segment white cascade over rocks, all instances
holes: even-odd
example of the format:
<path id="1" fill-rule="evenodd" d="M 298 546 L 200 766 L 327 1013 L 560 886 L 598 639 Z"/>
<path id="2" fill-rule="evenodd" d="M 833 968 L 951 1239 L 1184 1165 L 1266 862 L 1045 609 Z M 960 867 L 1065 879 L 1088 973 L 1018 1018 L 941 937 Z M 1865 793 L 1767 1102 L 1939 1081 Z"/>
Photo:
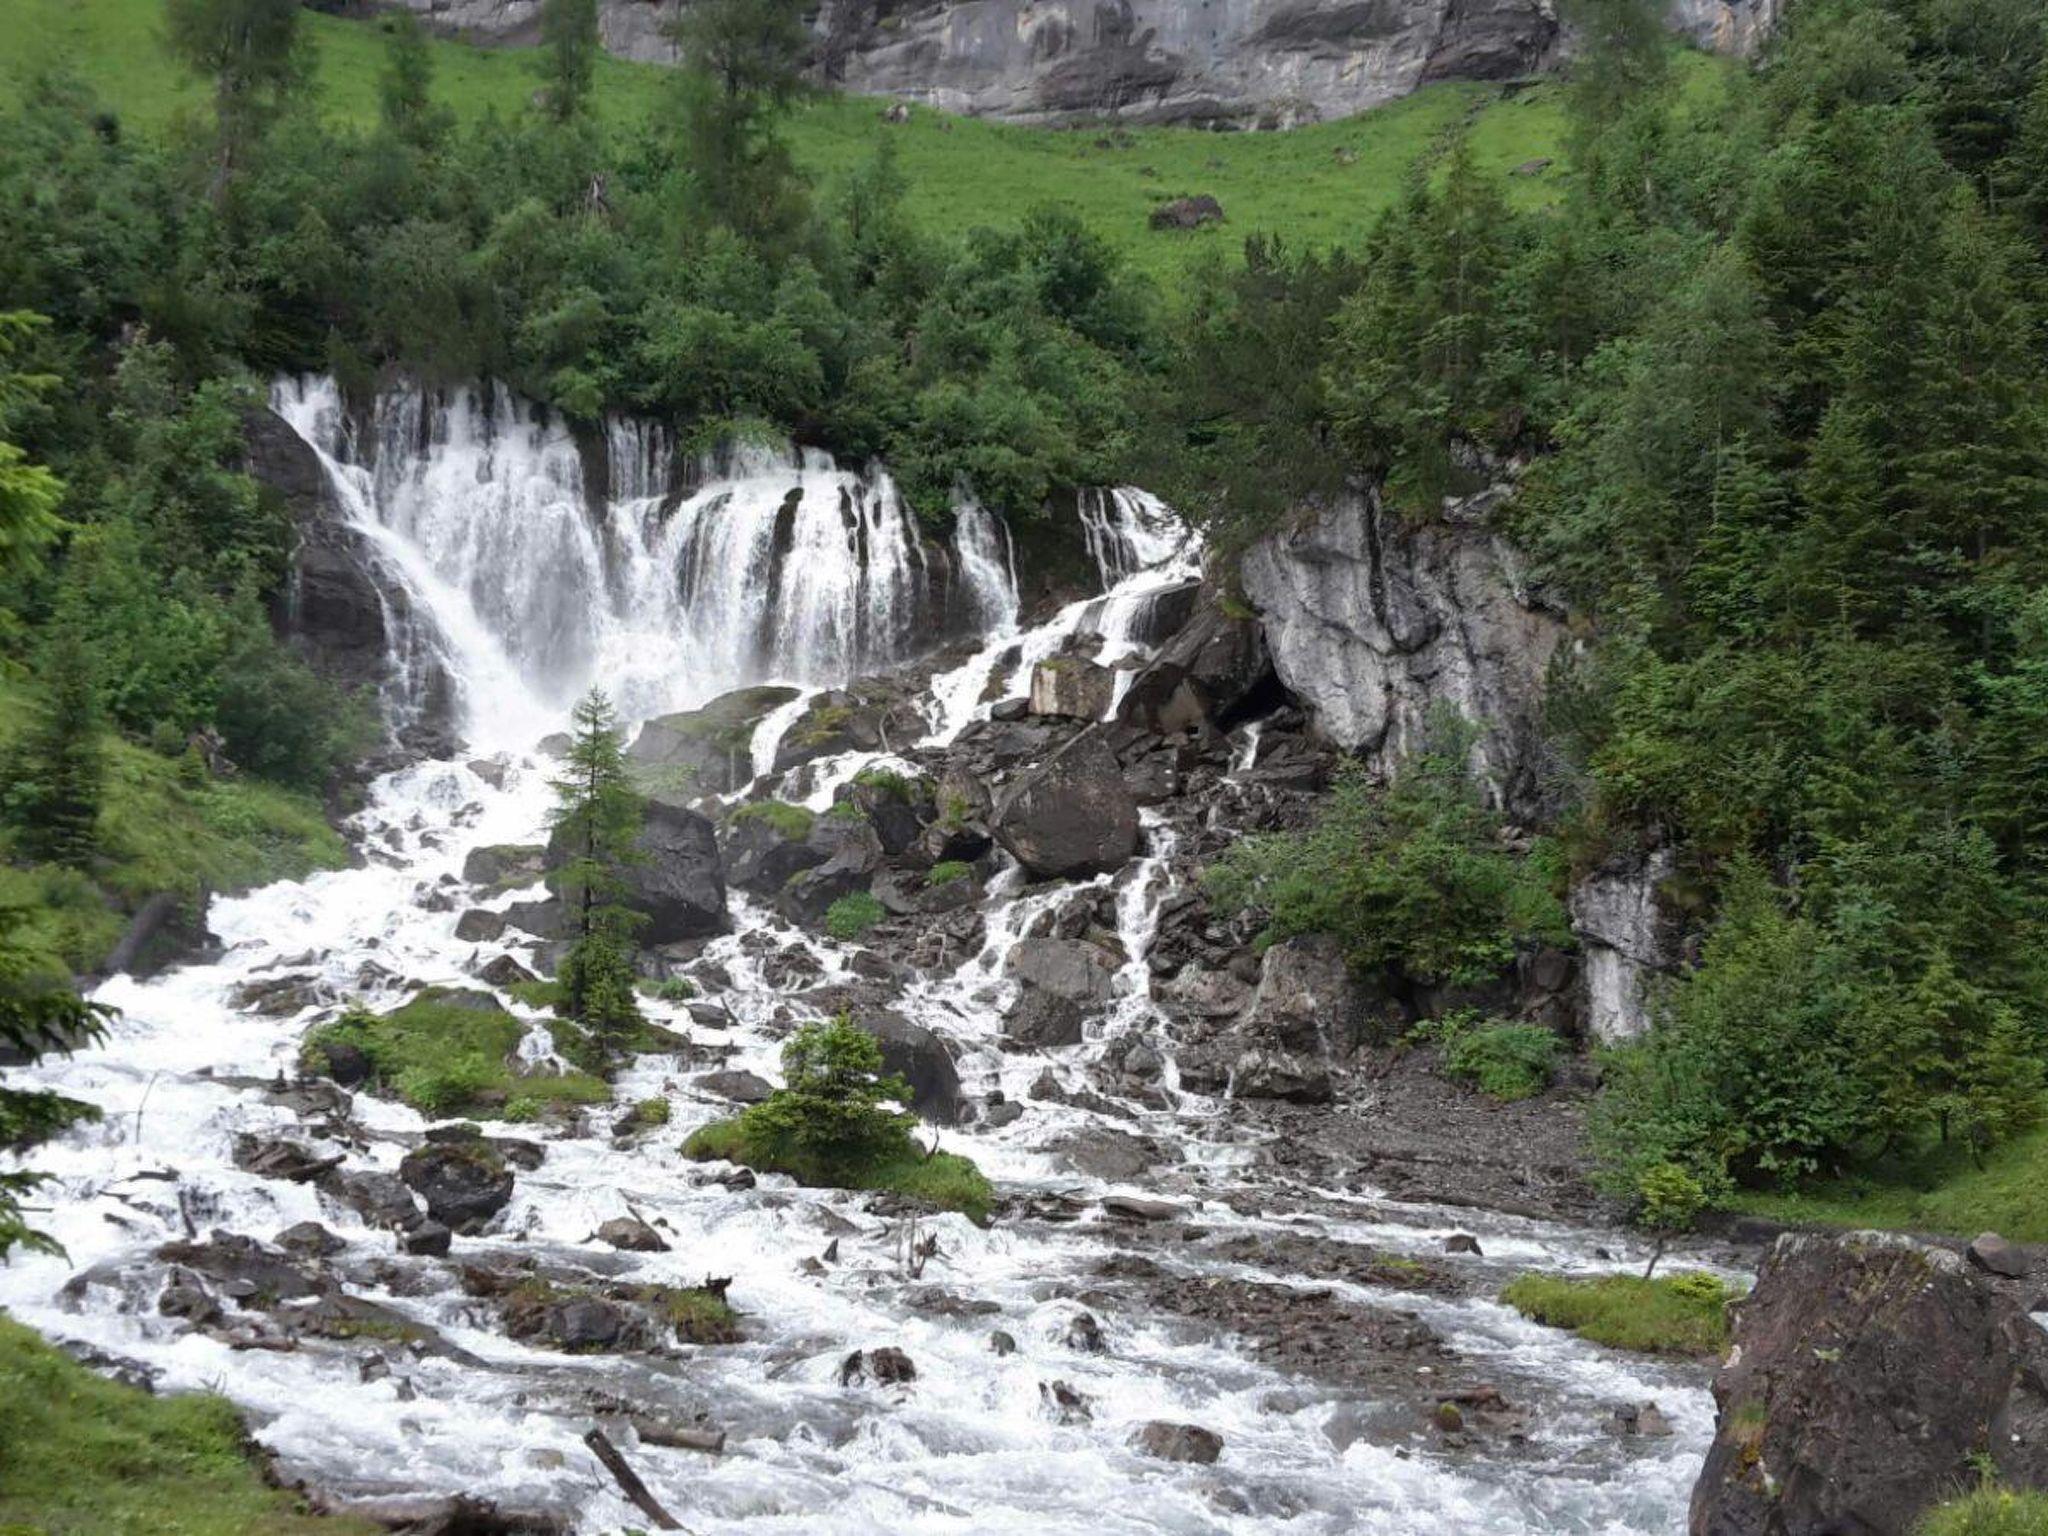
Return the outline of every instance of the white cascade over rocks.
<path id="1" fill-rule="evenodd" d="M 943 775 L 949 752 L 1006 749 L 1054 726 L 990 718 L 1045 658 L 1081 647 L 1101 666 L 1146 657 L 1145 613 L 1200 572 L 1199 542 L 1156 499 L 1125 489 L 1082 501 L 1104 588 L 1026 625 L 1007 530 L 966 505 L 948 547 L 922 537 L 886 477 L 783 451 L 682 467 L 653 428 L 612 423 L 596 515 L 573 437 L 507 395 L 387 396 L 359 441 L 329 385 L 281 384 L 276 407 L 323 454 L 341 515 L 371 539 L 431 632 L 457 691 L 463 759 L 416 761 L 375 781 L 353 825 L 363 863 L 215 903 L 219 958 L 99 989 L 120 1013 L 105 1044 L 19 1073 L 106 1111 L 35 1153 L 49 1226 L 71 1258 L 24 1257 L 0 1271 L 0 1306 L 50 1336 L 136 1362 L 171 1389 L 215 1387 L 243 1409 L 282 1473 L 332 1498 L 463 1494 L 591 1536 L 644 1524 L 582 1439 L 603 1426 L 674 1517 L 695 1532 L 1469 1533 L 1473 1536 L 1676 1532 L 1713 1423 L 1699 1369 L 1620 1357 L 1526 1322 L 1490 1298 L 1527 1266 L 1591 1273 L 1641 1266 L 1641 1251 L 1608 1230 L 1396 1198 L 1362 1179 L 1327 1188 L 1286 1160 L 1333 1122 L 1187 1091 L 1163 989 L 1162 921 L 1189 897 L 1189 840 L 1213 835 L 1212 809 L 1147 796 L 1134 858 L 1081 880 L 1032 883 L 1002 853 L 982 851 L 930 949 L 896 950 L 883 932 L 845 943 L 791 923 L 778 898 L 732 890 L 730 931 L 658 952 L 665 974 L 692 983 L 644 1006 L 673 1036 L 619 1071 L 612 1106 L 543 1121 L 480 1121 L 517 1169 L 509 1202 L 443 1257 L 404 1251 L 357 1208 L 248 1156 L 249 1139 L 297 1141 L 369 1190 L 422 1142 L 430 1123 L 394 1099 L 293 1084 L 302 1036 L 349 1000 L 389 1009 L 425 985 L 479 989 L 536 953 L 510 920 L 547 892 L 465 881 L 474 854 L 543 840 L 552 767 L 540 743 L 594 681 L 635 721 L 757 683 L 795 686 L 744 743 L 749 782 L 726 797 L 853 805 L 862 768 Z M 735 1073 L 777 1081 L 779 1045 L 796 1022 L 845 1010 L 957 1077 L 955 1122 L 924 1133 L 981 1164 L 1004 1198 L 992 1226 L 684 1159 L 687 1133 L 730 1112 Z M 577 1274 L 594 1288 L 729 1281 L 741 1341 L 559 1350 L 511 1335 L 476 1277 Z M 777 774 L 778 749 L 821 690 L 898 669 L 927 733 L 897 753 L 848 751 Z M 1005 1037 L 1015 945 L 1053 937 L 1100 952 L 1098 996 L 1071 1043 L 1021 1047 Z M 1231 790 L 1270 770 L 1282 732 L 1251 721 L 1217 745 Z M 514 1073 L 560 1070 L 548 1015 L 499 985 L 489 990 L 525 1026 Z M 1159 1421 L 1222 1437 L 1214 1465 L 1170 1463 L 1143 1451 Z M 288 1319 L 342 1295 L 378 1319 L 340 1338 Z M 1667 1439 L 1617 1437 L 1612 1409 L 1656 1399 L 1675 1430 Z M 261 1282 L 219 1279 L 220 1233 L 260 1243 Z M 847 1357 L 890 1348 L 910 1357 L 914 1380 L 855 1380 Z M 1464 1391 L 1478 1446 L 1439 1435 L 1425 1405 Z M 323 1258 L 269 1246 L 304 1221 L 334 1234 Z M 662 1443 L 701 1419 L 726 1432 L 717 1457 Z M 614 1130 L 620 1110 L 661 1099 L 666 1125 Z M 942 611 L 964 627 L 954 651 L 928 658 Z M 1444 1255 L 1452 1231 L 1476 1234 L 1485 1254 Z M 594 1240 L 606 1224 L 641 1236 L 630 1252 Z M 939 1241 L 927 1268 L 906 1264 L 913 1235 Z M 1349 1373 L 1318 1374 L 1326 1337 Z"/>

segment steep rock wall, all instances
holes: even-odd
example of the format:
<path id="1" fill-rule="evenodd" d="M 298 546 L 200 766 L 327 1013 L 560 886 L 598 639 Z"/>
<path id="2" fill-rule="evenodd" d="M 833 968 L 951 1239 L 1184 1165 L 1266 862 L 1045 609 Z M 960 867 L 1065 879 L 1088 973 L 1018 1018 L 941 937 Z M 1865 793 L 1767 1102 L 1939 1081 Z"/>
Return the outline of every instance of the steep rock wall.
<path id="1" fill-rule="evenodd" d="M 1023 0 L 821 0 L 812 13 L 819 76 L 857 92 L 910 98 L 952 111 L 1039 122 L 1116 112 L 1139 121 L 1281 126 L 1353 114 L 1439 79 L 1509 79 L 1552 65 L 1568 45 L 1551 0 Z M 1671 27 L 1701 45 L 1732 54 L 1750 52 L 1775 22 L 1784 0 L 1667 0 Z M 537 41 L 540 0 L 386 0 L 419 12 L 437 29 L 487 42 L 520 45 Z M 676 54 L 663 29 L 685 0 L 600 0 L 600 28 L 606 48 L 624 57 L 672 63 Z"/>

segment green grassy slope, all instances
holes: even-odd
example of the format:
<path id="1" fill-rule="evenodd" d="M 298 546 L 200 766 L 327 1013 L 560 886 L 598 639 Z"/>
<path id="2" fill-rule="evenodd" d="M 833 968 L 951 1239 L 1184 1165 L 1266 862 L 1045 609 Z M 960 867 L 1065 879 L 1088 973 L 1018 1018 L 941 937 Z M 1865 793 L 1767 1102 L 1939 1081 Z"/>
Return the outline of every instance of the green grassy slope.
<path id="1" fill-rule="evenodd" d="M 1558 154 L 1562 125 L 1556 89 L 1544 84 L 1507 98 L 1490 86 L 1441 84 L 1359 117 L 1284 133 L 1236 134 L 1164 128 L 1043 130 L 918 111 L 907 125 L 883 125 L 877 101 L 854 97 L 820 99 L 799 111 L 791 129 L 796 156 L 822 188 L 865 159 L 885 132 L 897 141 L 913 216 L 930 229 L 1006 224 L 1044 201 L 1068 202 L 1144 270 L 1167 277 L 1209 252 L 1236 253 L 1245 234 L 1265 230 L 1308 245 L 1355 240 L 1397 192 L 1406 169 L 1459 121 L 1469 121 L 1479 163 L 1504 177 L 1523 162 Z M 165 56 L 161 44 L 161 0 L 0 0 L 9 47 L 0 62 L 0 90 L 12 95 L 33 72 L 56 66 L 84 78 L 133 126 L 154 130 L 205 104 L 205 90 Z M 436 41 L 437 96 L 465 119 L 524 111 L 536 86 L 530 54 Z M 308 13 L 304 21 L 318 48 L 320 109 L 343 121 L 373 120 L 382 42 L 377 24 Z M 601 116 L 620 131 L 636 131 L 668 103 L 669 70 L 607 58 L 600 71 L 598 98 Z M 1146 216 L 1158 201 L 1198 193 L 1214 194 L 1226 208 L 1228 225 L 1197 232 L 1152 232 Z M 1713 91 L 1723 68 L 1702 55 L 1685 54 L 1679 64 L 1690 91 Z M 1550 196 L 1555 173 L 1510 179 L 1515 199 L 1535 202 Z"/>
<path id="2" fill-rule="evenodd" d="M 1776 1220 L 1853 1227 L 1896 1228 L 1969 1237 L 1990 1229 L 2016 1241 L 2048 1243 L 2048 1125 L 1989 1150 L 1979 1164 L 1962 1145 L 1932 1150 L 1842 1178 L 1816 1181 L 1792 1194 L 1745 1194 L 1736 1203 L 1737 1209 Z"/>

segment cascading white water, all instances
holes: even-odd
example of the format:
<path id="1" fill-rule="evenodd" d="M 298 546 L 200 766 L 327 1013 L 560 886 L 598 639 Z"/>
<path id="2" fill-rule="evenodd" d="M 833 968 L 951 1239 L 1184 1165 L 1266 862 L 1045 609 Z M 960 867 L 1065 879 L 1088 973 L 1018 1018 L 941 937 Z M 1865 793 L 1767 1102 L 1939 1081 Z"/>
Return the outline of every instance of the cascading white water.
<path id="1" fill-rule="evenodd" d="M 471 848 L 535 839 L 549 803 L 547 765 L 521 753 L 592 675 L 637 708 L 672 707 L 785 667 L 814 683 L 842 682 L 878 648 L 905 643 L 886 604 L 912 590 L 920 555 L 886 477 L 760 455 L 662 516 L 675 466 L 658 431 L 620 422 L 609 428 L 610 498 L 601 525 L 584 513 L 572 444 L 508 401 L 385 417 L 391 441 L 359 455 L 330 391 L 305 385 L 279 403 L 328 457 L 346 512 L 399 570 L 469 699 L 471 735 L 518 747 L 495 769 L 425 762 L 378 781 L 358 825 L 374 861 L 217 904 L 222 959 L 102 990 L 123 1011 L 107 1044 L 21 1075 L 102 1105 L 107 1118 L 36 1151 L 53 1228 L 77 1266 L 33 1256 L 0 1270 L 0 1304 L 39 1329 L 147 1362 L 174 1388 L 216 1387 L 245 1409 L 287 1473 L 326 1486 L 431 1488 L 562 1508 L 583 1536 L 645 1525 L 582 1445 L 598 1401 L 613 1397 L 708 1414 L 731 1433 L 718 1459 L 623 1439 L 640 1475 L 690 1530 L 764 1536 L 1080 1532 L 1098 1536 L 1418 1536 L 1451 1529 L 1477 1536 L 1672 1536 L 1712 1421 L 1707 1396 L 1675 1368 L 1612 1357 L 1473 1295 L 1393 1295 L 1339 1278 L 1317 1282 L 1342 1299 L 1410 1308 L 1468 1358 L 1583 1405 L 1659 1399 L 1679 1432 L 1622 1464 L 1584 1411 L 1544 1424 L 1515 1456 L 1461 1463 L 1362 1432 L 1359 1410 L 1258 1360 L 1238 1342 L 1139 1311 L 1105 1312 L 1106 1353 L 1076 1353 L 1065 1330 L 1120 1238 L 1096 1216 L 1071 1225 L 938 1218 L 937 1289 L 1000 1309 L 993 1318 L 934 1311 L 901 1273 L 899 1233 L 854 1197 L 769 1178 L 746 1192 L 702 1181 L 677 1149 L 690 1128 L 730 1112 L 681 1056 L 643 1055 L 614 1085 L 620 1104 L 658 1097 L 674 1110 L 669 1133 L 619 1145 L 601 1116 L 584 1134 L 556 1133 L 491 1232 L 458 1239 L 457 1259 L 601 1264 L 640 1283 L 730 1275 L 747 1342 L 663 1355 L 564 1356 L 510 1341 L 436 1260 L 395 1255 L 391 1237 L 313 1191 L 236 1167 L 237 1133 L 301 1129 L 260 1087 L 291 1068 L 314 1009 L 280 1019 L 235 1005 L 237 987 L 289 970 L 380 1007 L 413 982 L 475 986 L 479 964 L 511 949 L 462 941 L 441 901 Z M 959 1043 L 963 1079 L 1020 1096 L 1040 1071 L 1074 1072 L 1124 1035 L 1159 1031 L 1147 960 L 1174 879 L 1172 831 L 1148 813 L 1146 854 L 1117 876 L 1058 889 L 992 881 L 982 951 L 909 987 L 902 1007 Z M 374 1345 L 242 1351 L 157 1312 L 154 1295 L 110 1280 L 195 1227 L 269 1236 L 307 1218 L 336 1230 L 351 1287 L 443 1336 L 467 1357 L 403 1359 L 382 1379 L 357 1367 Z M 1114 1116 L 1179 1149 L 1158 1180 L 1210 1231 L 1278 1242 L 1311 1233 L 1388 1254 L 1429 1257 L 1453 1223 L 1482 1234 L 1494 1279 L 1528 1263 L 1582 1272 L 1610 1268 L 1615 1236 L 1522 1220 L 1396 1207 L 1374 1195 L 1261 1187 L 1246 1205 L 1247 1155 L 1213 1104 L 1120 1105 Z M 993 636 L 969 688 L 937 678 L 928 711 L 938 739 L 966 724 L 996 656 L 1013 645 L 1028 663 L 1089 632 L 1124 656 L 1141 606 L 1191 573 L 1199 551 L 1155 501 L 1127 491 L 1094 501 L 1103 591 L 1018 634 L 1015 577 L 995 520 L 964 511 L 957 560 Z M 1008 944 L 1063 900 L 1111 893 L 1123 964 L 1108 1017 L 1081 1045 L 1031 1058 L 996 1049 Z M 792 1000 L 762 955 L 802 951 L 829 982 L 873 971 L 853 947 L 788 929 L 772 911 L 736 897 L 736 933 L 710 942 L 704 958 L 728 976 L 729 1025 L 702 1031 L 682 1005 L 649 1000 L 650 1015 L 718 1050 L 725 1066 L 773 1075 Z M 1049 1137 L 1106 1122 L 1095 1110 L 1044 1101 L 1026 1124 L 945 1133 L 1014 1193 L 1100 1195 L 1109 1187 L 1046 1154 Z M 349 1167 L 389 1172 L 424 1122 L 408 1108 L 361 1094 Z M 1153 1417 L 1198 1422 L 1222 1433 L 1227 1452 L 1213 1469 L 1159 1463 L 1132 1451 L 1131 1429 Z M 903 1389 L 842 1387 L 846 1354 L 883 1345 L 907 1350 L 919 1376 Z M 591 1244 L 597 1224 L 631 1210 L 664 1227 L 668 1253 L 614 1255 Z M 1187 1246 L 1169 1261 L 1194 1279 L 1295 1279 Z M 764 774 L 804 695 L 756 727 L 753 766 Z M 792 496 L 787 546 L 815 567 L 780 583 L 764 568 Z M 1068 1424 L 1043 1408 L 1051 1380 L 1086 1394 L 1093 1420 Z M 519 1056 L 540 1063 L 552 1046 L 541 1012 L 506 999 L 530 1026 Z M 815 804 L 871 757 L 849 756 L 805 781 Z M 787 632 L 816 640 L 813 656 L 779 649 Z M 1014 1354 L 990 1353 L 992 1324 L 1014 1337 Z"/>

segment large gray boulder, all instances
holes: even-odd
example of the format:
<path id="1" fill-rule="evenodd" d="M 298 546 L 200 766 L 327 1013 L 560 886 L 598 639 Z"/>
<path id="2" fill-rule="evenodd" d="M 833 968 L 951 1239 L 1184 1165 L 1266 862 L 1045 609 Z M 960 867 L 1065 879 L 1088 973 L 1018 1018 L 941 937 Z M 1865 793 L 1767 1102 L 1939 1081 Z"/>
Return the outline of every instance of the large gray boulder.
<path id="1" fill-rule="evenodd" d="M 1084 1007 L 1098 1008 L 1109 1003 L 1117 965 L 1101 947 L 1083 940 L 1048 937 L 1025 938 L 1012 945 L 1004 963 L 1005 973 L 1020 984 Z"/>
<path id="2" fill-rule="evenodd" d="M 1227 614 L 1213 589 L 1205 589 L 1188 621 L 1162 645 L 1157 655 L 1136 675 L 1118 706 L 1117 720 L 1168 735 L 1204 720 L 1223 727 L 1266 694 L 1275 677 L 1263 630 L 1256 620 Z"/>
<path id="3" fill-rule="evenodd" d="M 475 1231 L 507 1205 L 514 1190 L 514 1177 L 501 1158 L 479 1137 L 430 1142 L 409 1152 L 400 1163 L 399 1178 L 422 1199 L 430 1216 L 454 1231 Z"/>
<path id="4" fill-rule="evenodd" d="M 852 1022 L 875 1038 L 880 1045 L 884 1072 L 904 1078 L 912 1093 L 911 1108 L 924 1119 L 940 1125 L 953 1125 L 959 1121 L 963 1102 L 959 1076 L 951 1050 L 936 1034 L 892 1011 L 879 1009 L 854 1012 Z"/>
<path id="5" fill-rule="evenodd" d="M 1714 1383 L 1718 1429 L 1693 1495 L 1690 1536 L 1906 1536 L 1929 1507 L 1992 1470 L 1999 1481 L 2018 1487 L 2048 1487 L 2048 1335 L 2026 1315 L 2034 1299 L 2021 1285 L 1974 1271 L 1959 1253 L 1894 1234 L 1866 1232 L 1841 1235 L 1785 1234 L 1765 1256 L 1752 1294 L 1737 1307 L 1733 1346 Z"/>
<path id="6" fill-rule="evenodd" d="M 1240 1031 L 1249 1042 L 1263 1048 L 1325 1057 L 1350 1053 L 1360 1041 L 1364 1005 L 1362 988 L 1354 981 L 1339 945 L 1325 936 L 1313 935 L 1288 939 L 1271 945 L 1261 958 L 1259 981 L 1240 1022 Z"/>
<path id="7" fill-rule="evenodd" d="M 753 779 L 752 743 L 758 725 L 773 710 L 796 699 L 799 691 L 790 687 L 760 686 L 732 691 L 695 710 L 656 717 L 645 723 L 626 753 L 628 761 L 641 781 L 673 797 L 727 792 L 745 785 Z"/>
<path id="8" fill-rule="evenodd" d="M 1495 798 L 1517 816 L 1540 816 L 1548 782 L 1541 712 L 1549 663 L 1567 638 L 1563 618 L 1531 598 L 1512 550 L 1486 524 L 1508 488 L 1499 487 L 1445 508 L 1441 517 L 1416 527 L 1383 509 L 1376 494 L 1343 496 L 1313 519 L 1262 540 L 1246 551 L 1240 567 L 1244 593 L 1260 612 L 1278 679 L 1313 711 L 1316 724 L 1331 740 L 1387 773 L 1425 744 L 1434 720 L 1446 711 L 1471 719 L 1480 729 L 1471 760 Z"/>
<path id="9" fill-rule="evenodd" d="M 1026 769 L 998 799 L 989 824 L 994 838 L 1034 876 L 1042 878 L 1078 877 L 1113 871 L 1135 854 L 1139 840 L 1138 807 L 1116 758 L 1096 730 L 1083 733 L 1036 768 Z"/>
<path id="10" fill-rule="evenodd" d="M 634 858 L 622 869 L 626 904 L 646 919 L 635 935 L 640 943 L 653 946 L 725 932 L 729 925 L 723 862 L 714 826 L 706 817 L 659 798 L 645 801 L 642 824 L 633 844 Z M 571 856 L 564 836 L 558 828 L 548 846 L 549 870 L 559 870 Z M 515 916 L 512 924 L 534 930 Z M 518 904 L 507 915 L 521 910 Z"/>
<path id="11" fill-rule="evenodd" d="M 1114 696 L 1116 676 L 1111 670 L 1079 655 L 1058 655 L 1037 663 L 1030 681 L 1028 708 L 1033 715 L 1071 718 L 1093 722 L 1104 718 Z"/>

